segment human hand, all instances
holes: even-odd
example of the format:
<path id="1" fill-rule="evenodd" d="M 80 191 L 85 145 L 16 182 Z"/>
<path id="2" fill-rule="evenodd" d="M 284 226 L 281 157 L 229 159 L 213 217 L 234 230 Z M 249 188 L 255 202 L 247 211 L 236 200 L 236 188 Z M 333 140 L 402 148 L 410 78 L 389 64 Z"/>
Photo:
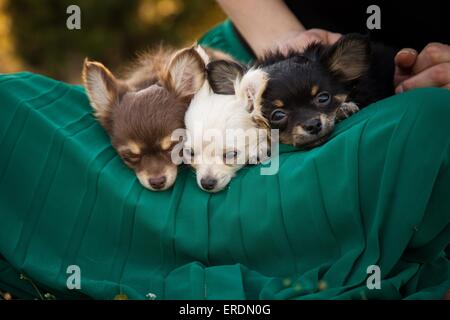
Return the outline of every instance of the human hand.
<path id="1" fill-rule="evenodd" d="M 396 93 L 400 93 L 406 91 L 416 88 L 427 87 L 438 87 L 450 89 L 450 46 L 439 43 L 430 43 L 419 53 L 413 49 L 403 49 L 398 52 L 395 58 L 395 62 L 396 68 L 394 78 L 394 84 L 396 88 Z"/>
<path id="2" fill-rule="evenodd" d="M 295 32 L 288 35 L 276 45 L 282 54 L 287 54 L 290 50 L 301 51 L 308 45 L 314 42 L 320 42 L 327 45 L 331 45 L 335 43 L 342 35 L 338 33 L 334 33 L 326 30 L 320 29 L 310 29 L 308 30 Z"/>

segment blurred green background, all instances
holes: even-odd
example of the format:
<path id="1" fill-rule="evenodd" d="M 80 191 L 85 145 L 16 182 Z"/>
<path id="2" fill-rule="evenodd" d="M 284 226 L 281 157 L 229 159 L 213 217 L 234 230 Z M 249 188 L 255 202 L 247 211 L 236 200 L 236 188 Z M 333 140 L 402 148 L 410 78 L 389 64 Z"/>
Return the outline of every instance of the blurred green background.
<path id="1" fill-rule="evenodd" d="M 57 79 L 73 83 L 79 83 L 82 63 L 86 56 L 104 63 L 113 70 L 118 70 L 133 59 L 137 52 L 161 43 L 179 47 L 191 44 L 210 28 L 226 18 L 214 0 L 0 0 L 0 73 L 28 70 L 44 74 Z M 69 30 L 66 26 L 66 21 L 69 16 L 66 12 L 67 7 L 74 4 L 81 8 L 81 30 Z"/>

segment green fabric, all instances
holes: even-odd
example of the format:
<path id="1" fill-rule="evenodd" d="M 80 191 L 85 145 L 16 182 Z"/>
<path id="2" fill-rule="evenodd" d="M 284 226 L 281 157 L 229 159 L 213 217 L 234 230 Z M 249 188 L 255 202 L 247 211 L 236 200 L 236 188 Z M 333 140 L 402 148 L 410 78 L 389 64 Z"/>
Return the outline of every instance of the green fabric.
<path id="1" fill-rule="evenodd" d="M 145 299 L 147 293 L 154 293 L 157 299 L 312 299 L 316 298 L 357 299 L 441 298 L 450 284 L 450 263 L 444 252 L 450 240 L 450 129 L 450 92 L 442 89 L 422 89 L 399 95 L 370 106 L 338 125 L 331 141 L 320 147 L 306 152 L 283 146 L 279 175 L 261 177 L 258 166 L 243 168 L 224 192 L 212 195 L 199 190 L 191 170 L 183 168 L 173 189 L 162 193 L 155 193 L 142 188 L 132 172 L 125 167 L 111 146 L 108 137 L 93 117 L 83 89 L 30 73 L 0 75 L 0 253 L 4 258 L 0 265 L 0 289 L 14 288 L 26 298 L 33 294 L 33 289 L 25 288 L 18 275 L 23 272 L 60 298 L 87 296 L 100 299 L 111 299 L 121 291 L 134 299 Z M 82 273 L 82 291 L 75 292 L 65 289 L 68 265 L 79 265 Z M 366 289 L 367 266 L 380 265 L 382 276 L 381 290 Z"/>
<path id="2" fill-rule="evenodd" d="M 201 38 L 199 39 L 198 43 L 202 45 L 220 50 L 229 54 L 239 61 L 243 63 L 248 63 L 254 59 L 254 55 L 242 44 L 239 38 L 231 21 L 227 19 L 226 21 L 218 25 L 212 29 Z"/>
<path id="3" fill-rule="evenodd" d="M 145 299 L 148 293 L 156 294 L 156 299 L 350 299 L 440 299 L 450 286 L 450 264 L 444 250 L 450 253 L 450 129 L 450 91 L 435 89 L 423 89 L 396 96 L 371 106 L 338 125 L 331 141 L 307 153 L 288 146 L 281 146 L 279 175 L 261 176 L 259 166 L 243 168 L 225 191 L 213 195 L 200 191 L 191 170 L 183 168 L 173 189 L 162 193 L 155 193 L 142 188 L 131 171 L 125 167 L 111 146 L 108 137 L 93 117 L 83 89 L 29 73 L 0 76 L 0 289 L 24 298 L 40 297 L 30 282 L 19 279 L 21 273 L 33 279 L 42 293 L 51 292 L 58 298 L 85 298 L 110 299 L 121 292 L 133 299 Z M 240 42 L 231 23 L 227 21 L 210 31 L 198 42 L 229 53 L 245 63 L 253 57 Z M 79 265 L 82 273 L 81 291 L 71 291 L 66 288 L 68 265 Z M 368 265 L 379 265 L 382 273 L 381 290 L 368 290 L 366 285 Z"/>

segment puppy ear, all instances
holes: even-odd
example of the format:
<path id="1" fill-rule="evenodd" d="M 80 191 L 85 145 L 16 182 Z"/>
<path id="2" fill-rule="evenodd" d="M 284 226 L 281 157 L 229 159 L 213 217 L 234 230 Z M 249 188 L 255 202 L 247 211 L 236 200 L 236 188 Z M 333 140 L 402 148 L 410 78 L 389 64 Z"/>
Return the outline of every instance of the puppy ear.
<path id="1" fill-rule="evenodd" d="M 199 53 L 193 48 L 187 48 L 176 52 L 169 62 L 162 78 L 163 83 L 167 86 L 168 89 L 176 93 L 182 100 L 189 100 L 202 86 L 206 78 L 205 71 L 205 64 Z"/>
<path id="2" fill-rule="evenodd" d="M 111 118 L 111 111 L 119 101 L 119 90 L 122 85 L 106 67 L 101 63 L 85 59 L 82 75 L 84 86 L 91 104 L 94 110 L 94 114 L 105 129 L 109 130 Z"/>
<path id="3" fill-rule="evenodd" d="M 323 53 L 322 60 L 326 65 L 330 71 L 340 77 L 345 81 L 351 81 L 356 80 L 366 73 L 369 67 L 370 53 L 371 49 L 368 37 L 356 34 L 345 35 Z"/>
<path id="4" fill-rule="evenodd" d="M 205 65 L 206 65 L 210 62 L 210 58 L 207 52 L 204 47 L 200 46 L 201 45 L 196 45 L 195 48 L 196 51 L 202 59 Z"/>
<path id="5" fill-rule="evenodd" d="M 244 66 L 232 61 L 222 60 L 217 60 L 210 62 L 207 66 L 207 73 L 208 81 L 214 93 L 219 94 L 231 95 L 235 94 L 234 84 L 237 78 L 241 78 L 245 71 L 245 67 Z"/>
<path id="6" fill-rule="evenodd" d="M 245 74 L 240 81 L 236 86 L 236 93 L 239 97 L 245 101 L 247 110 L 250 112 L 261 109 L 262 96 L 267 86 L 268 80 L 268 74 L 260 69 L 252 69 Z"/>

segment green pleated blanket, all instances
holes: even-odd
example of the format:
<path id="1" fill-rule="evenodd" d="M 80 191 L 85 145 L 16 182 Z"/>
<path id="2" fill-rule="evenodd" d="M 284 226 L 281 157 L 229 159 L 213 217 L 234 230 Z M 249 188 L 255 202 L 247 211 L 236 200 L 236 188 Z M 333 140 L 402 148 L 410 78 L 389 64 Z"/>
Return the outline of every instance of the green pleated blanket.
<path id="1" fill-rule="evenodd" d="M 58 298 L 82 298 L 111 299 L 121 292 L 132 299 L 343 299 L 441 299 L 450 286 L 450 263 L 447 255 L 450 241 L 450 91 L 439 89 L 421 89 L 398 95 L 372 105 L 339 124 L 329 143 L 309 151 L 300 151 L 282 145 L 278 175 L 260 175 L 261 166 L 246 167 L 240 171 L 225 191 L 210 195 L 197 187 L 193 171 L 183 167 L 173 189 L 163 192 L 152 192 L 141 187 L 132 171 L 126 168 L 110 144 L 108 137 L 94 118 L 83 88 L 30 73 L 0 75 L 0 289 L 24 298 L 39 296 L 28 281 L 20 278 L 23 273 L 44 292 L 50 292 Z M 81 290 L 67 290 L 67 268 L 72 265 L 80 266 L 81 274 Z M 380 268 L 380 289 L 370 289 L 366 286 L 372 265 Z"/>
<path id="2" fill-rule="evenodd" d="M 0 252 L 15 269 L 58 291 L 65 291 L 68 265 L 79 265 L 82 273 L 82 293 L 93 298 L 112 298 L 121 291 L 138 300 L 151 292 L 161 299 L 268 298 L 440 298 L 449 286 L 450 264 L 444 253 L 450 238 L 450 185 L 449 146 L 450 92 L 437 89 L 424 89 L 397 96 L 369 107 L 339 125 L 331 141 L 311 151 L 304 152 L 282 147 L 279 174 L 263 177 L 258 166 L 242 169 L 225 192 L 213 195 L 201 191 L 196 184 L 193 172 L 187 168 L 182 171 L 173 190 L 157 193 L 142 188 L 131 171 L 125 167 L 111 146 L 106 135 L 94 119 L 83 89 L 29 73 L 0 76 Z M 378 264 L 382 274 L 381 290 L 366 289 L 367 267 Z M 0 283 L 14 287 L 20 281 L 5 268 L 5 273 L 0 273 Z"/>

